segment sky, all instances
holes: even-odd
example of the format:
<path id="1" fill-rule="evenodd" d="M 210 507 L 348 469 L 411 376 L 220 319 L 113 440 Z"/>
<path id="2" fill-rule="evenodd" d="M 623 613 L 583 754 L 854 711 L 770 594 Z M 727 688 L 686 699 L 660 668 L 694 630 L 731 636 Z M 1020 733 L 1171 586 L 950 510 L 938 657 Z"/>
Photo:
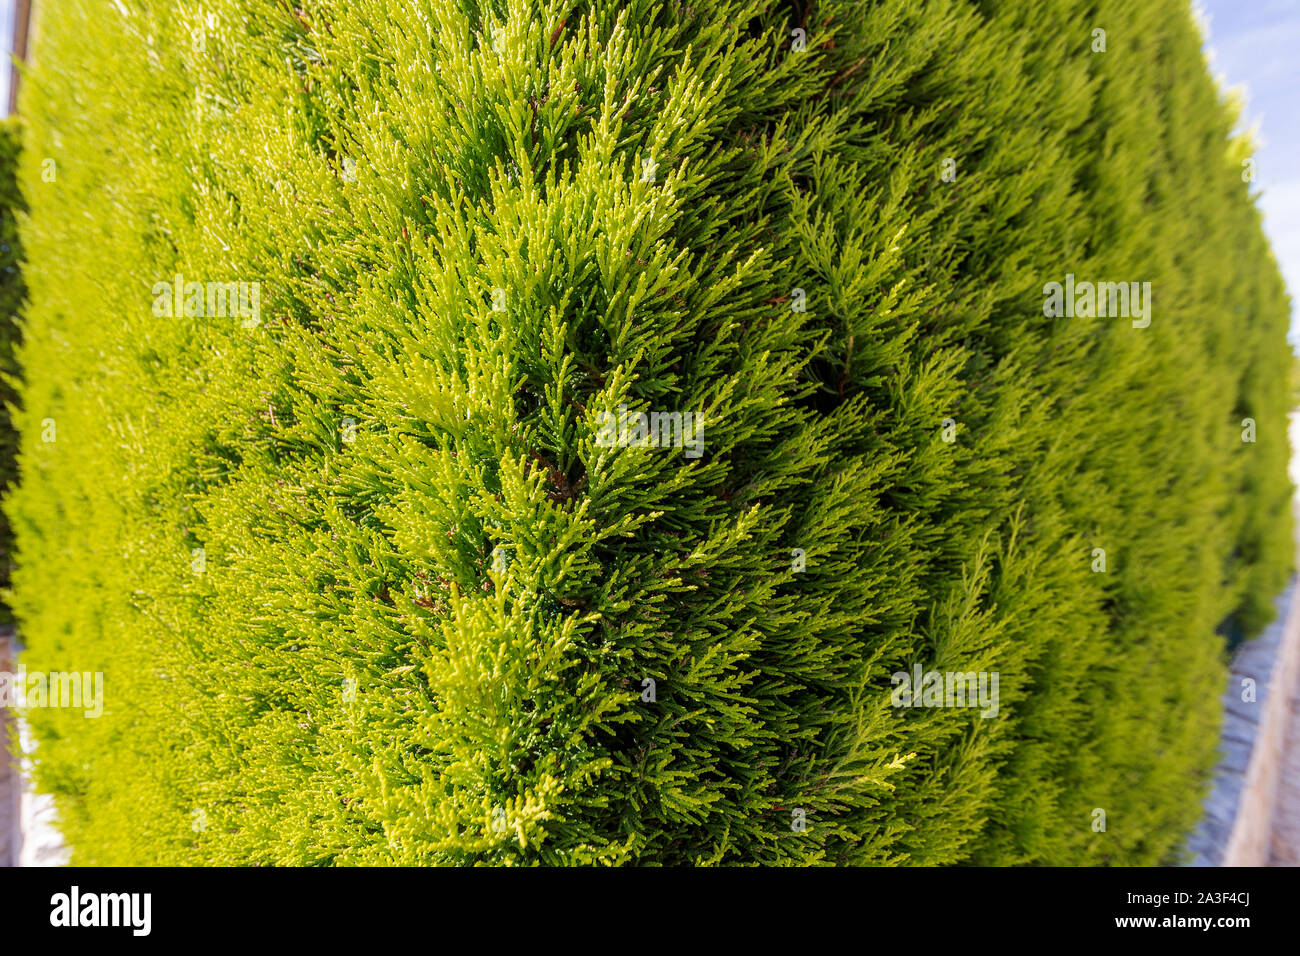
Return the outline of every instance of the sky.
<path id="1" fill-rule="evenodd" d="M 1256 184 L 1269 238 L 1292 299 L 1291 343 L 1294 350 L 1300 351 L 1300 0 L 1199 0 L 1194 4 L 1207 27 L 1206 49 L 1212 71 L 1223 88 L 1241 88 L 1246 102 L 1245 125 L 1256 130 Z"/>
<path id="2" fill-rule="evenodd" d="M 0 116 L 7 115 L 10 84 L 10 55 L 13 45 L 13 19 L 15 0 L 0 0 L 0 36 L 1 44 L 4 54 L 3 60 L 0 64 Z"/>

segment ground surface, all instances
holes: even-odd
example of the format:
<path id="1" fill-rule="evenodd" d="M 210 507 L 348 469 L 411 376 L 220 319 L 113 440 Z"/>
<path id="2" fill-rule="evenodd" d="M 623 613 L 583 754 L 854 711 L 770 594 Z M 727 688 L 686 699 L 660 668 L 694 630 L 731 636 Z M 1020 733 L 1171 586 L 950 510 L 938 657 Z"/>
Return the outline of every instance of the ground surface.
<path id="1" fill-rule="evenodd" d="M 1290 696 L 1289 727 L 1279 782 L 1278 798 L 1273 824 L 1270 859 L 1270 866 L 1300 866 L 1300 683 L 1296 684 Z"/>
<path id="2" fill-rule="evenodd" d="M 0 707 L 0 866 L 12 866 L 17 864 L 18 842 L 18 812 L 21 781 L 16 767 L 11 765 L 6 746 L 11 727 L 6 710 Z M 7 633 L 0 632 L 0 672 L 10 672 L 10 639 Z"/>

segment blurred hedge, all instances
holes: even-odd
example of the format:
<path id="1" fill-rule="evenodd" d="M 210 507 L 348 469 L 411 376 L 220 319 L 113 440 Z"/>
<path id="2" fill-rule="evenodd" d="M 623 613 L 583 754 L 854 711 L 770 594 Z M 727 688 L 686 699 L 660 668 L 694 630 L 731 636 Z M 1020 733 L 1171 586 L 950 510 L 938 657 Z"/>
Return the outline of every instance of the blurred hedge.
<path id="1" fill-rule="evenodd" d="M 16 479 L 15 459 L 18 445 L 18 436 L 12 424 L 11 410 L 16 400 L 17 369 L 14 352 L 21 339 L 18 312 L 25 295 L 21 267 L 22 254 L 16 216 L 26 210 L 16 179 L 18 158 L 21 148 L 21 129 L 16 119 L 0 120 L 0 496 L 4 495 Z M 7 589 L 10 585 L 12 533 L 7 515 L 0 513 L 0 588 Z M 0 599 L 0 623 L 9 623 L 12 617 L 6 601 Z"/>

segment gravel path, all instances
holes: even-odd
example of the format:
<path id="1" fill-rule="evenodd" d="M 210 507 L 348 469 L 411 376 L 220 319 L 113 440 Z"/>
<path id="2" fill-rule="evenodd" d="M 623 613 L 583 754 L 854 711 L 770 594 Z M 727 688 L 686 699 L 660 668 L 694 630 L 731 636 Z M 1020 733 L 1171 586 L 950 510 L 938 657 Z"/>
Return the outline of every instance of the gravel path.
<path id="1" fill-rule="evenodd" d="M 1289 726 L 1279 779 L 1277 801 L 1274 814 L 1269 866 L 1300 866 L 1300 683 L 1291 689 L 1289 716 Z"/>
<path id="2" fill-rule="evenodd" d="M 1273 810 L 1271 841 L 1269 847 L 1269 866 L 1300 866 L 1300 674 L 1289 691 L 1288 717 L 1279 771 L 1276 800 Z M 1293 483 L 1300 487 L 1300 414 L 1293 414 L 1290 429 L 1293 454 L 1291 464 L 1291 476 Z M 1300 537 L 1300 505 L 1297 509 L 1297 533 Z"/>
<path id="3" fill-rule="evenodd" d="M 0 708 L 0 866 L 62 866 L 67 864 L 69 853 L 55 825 L 57 817 L 52 796 L 34 793 L 22 772 L 21 761 L 24 754 L 31 754 L 34 744 L 22 723 L 16 720 L 11 712 Z M 0 632 L 0 671 L 14 673 L 13 655 L 14 643 L 11 629 L 3 628 Z"/>
<path id="4" fill-rule="evenodd" d="M 19 838 L 19 806 L 21 779 L 17 767 L 11 762 L 6 745 L 11 733 L 15 732 L 14 722 L 10 719 L 7 709 L 0 707 L 0 866 L 18 866 Z M 9 632 L 0 630 L 0 672 L 12 672 Z"/>

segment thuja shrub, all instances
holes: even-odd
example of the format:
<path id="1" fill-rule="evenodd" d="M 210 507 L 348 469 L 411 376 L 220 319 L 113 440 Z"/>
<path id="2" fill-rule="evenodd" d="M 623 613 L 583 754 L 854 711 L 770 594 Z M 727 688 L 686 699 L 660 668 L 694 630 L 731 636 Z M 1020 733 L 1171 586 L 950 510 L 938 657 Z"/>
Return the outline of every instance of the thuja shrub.
<path id="1" fill-rule="evenodd" d="M 16 388 L 18 371 L 14 351 L 20 338 L 18 313 L 25 293 L 21 268 L 22 251 L 18 234 L 17 218 L 25 209 L 16 178 L 18 157 L 21 146 L 21 130 L 14 119 L 0 121 L 0 496 L 5 495 L 16 479 L 16 457 L 18 436 L 12 424 L 11 409 L 17 400 Z M 10 582 L 12 533 L 7 516 L 0 512 L 0 592 L 7 591 Z M 6 602 L 0 596 L 0 623 L 10 623 L 11 615 Z"/>
<path id="2" fill-rule="evenodd" d="M 1183 3 L 967 2 L 448 0 L 209 4 L 203 14 L 157 0 L 101 5 L 72 0 L 43 12 L 30 80 L 24 84 L 27 306 L 14 599 L 33 670 L 104 674 L 104 714 L 30 705 L 42 787 L 55 794 L 75 861 L 94 864 L 1094 864 L 1174 861 L 1213 766 L 1227 628 L 1258 629 L 1289 570 L 1286 297 L 1250 195 L 1249 148 L 1207 70 Z"/>

